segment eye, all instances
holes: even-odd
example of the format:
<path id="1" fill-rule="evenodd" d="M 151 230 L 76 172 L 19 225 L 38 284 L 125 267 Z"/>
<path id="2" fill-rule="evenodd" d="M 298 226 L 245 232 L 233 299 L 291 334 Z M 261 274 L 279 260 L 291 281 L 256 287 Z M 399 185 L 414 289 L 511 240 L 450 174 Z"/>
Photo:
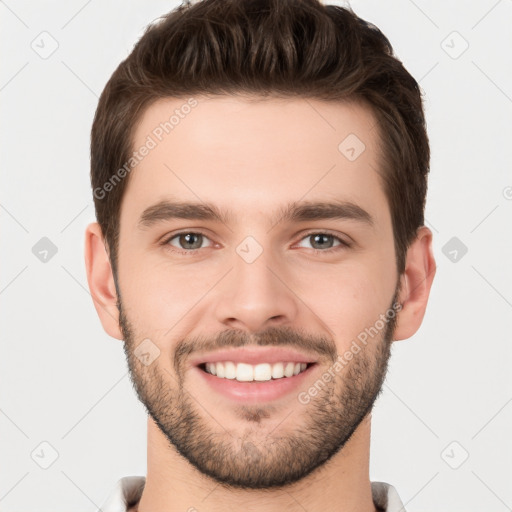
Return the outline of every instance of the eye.
<path id="1" fill-rule="evenodd" d="M 348 247 L 351 245 L 346 242 L 341 238 L 329 233 L 319 232 L 314 232 L 306 235 L 302 240 L 310 240 L 312 247 L 315 251 L 324 252 L 334 251 L 344 247 Z M 339 242 L 335 245 L 334 244 L 335 242 Z"/>
<path id="2" fill-rule="evenodd" d="M 173 252 L 184 254 L 193 254 L 200 249 L 213 246 L 212 242 L 207 246 L 203 246 L 205 241 L 211 241 L 204 233 L 187 231 L 186 232 L 176 233 L 162 241 L 161 244 Z M 344 248 L 350 247 L 350 244 L 339 237 L 329 233 L 323 232 L 311 232 L 302 238 L 300 243 L 305 240 L 310 240 L 310 248 L 317 252 L 328 252 L 340 250 Z"/>
<path id="3" fill-rule="evenodd" d="M 203 248 L 203 242 L 206 240 L 210 240 L 203 233 L 197 232 L 183 232 L 181 233 L 175 234 L 163 241 L 162 244 L 166 246 L 170 246 L 176 248 L 177 252 L 186 253 L 194 252 L 199 249 Z M 172 242 L 176 239 L 176 245 Z"/>

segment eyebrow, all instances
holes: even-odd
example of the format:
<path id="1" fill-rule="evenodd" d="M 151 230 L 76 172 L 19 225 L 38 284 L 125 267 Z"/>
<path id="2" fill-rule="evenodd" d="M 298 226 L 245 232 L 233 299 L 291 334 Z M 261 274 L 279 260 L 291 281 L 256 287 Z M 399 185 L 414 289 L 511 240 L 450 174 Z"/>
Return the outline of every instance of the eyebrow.
<path id="1" fill-rule="evenodd" d="M 374 220 L 368 212 L 358 205 L 349 201 L 336 200 L 334 201 L 318 201 L 292 202 L 279 209 L 272 219 L 271 226 L 279 222 L 298 222 L 334 219 L 343 219 L 359 221 L 370 226 L 374 226 Z M 232 222 L 236 215 L 230 210 L 220 210 L 215 204 L 200 202 L 183 202 L 163 200 L 143 210 L 137 226 L 141 229 L 148 228 L 162 221 L 177 219 L 216 221 L 228 225 Z"/>

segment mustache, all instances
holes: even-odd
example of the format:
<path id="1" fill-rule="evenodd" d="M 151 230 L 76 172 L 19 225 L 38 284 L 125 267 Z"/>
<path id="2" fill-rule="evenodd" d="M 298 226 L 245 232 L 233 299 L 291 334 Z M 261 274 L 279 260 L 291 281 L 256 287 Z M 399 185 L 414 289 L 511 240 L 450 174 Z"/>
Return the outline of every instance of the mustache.
<path id="1" fill-rule="evenodd" d="M 221 331 L 212 338 L 200 335 L 196 337 L 182 340 L 177 344 L 174 356 L 174 368 L 179 371 L 180 363 L 195 352 L 212 352 L 220 349 L 237 348 L 250 345 L 284 347 L 293 348 L 303 351 L 316 353 L 322 358 L 326 358 L 335 363 L 337 356 L 337 352 L 334 340 L 324 337 L 314 336 L 300 329 L 296 330 L 286 327 L 272 327 L 259 333 L 249 333 L 243 330 L 231 329 Z"/>

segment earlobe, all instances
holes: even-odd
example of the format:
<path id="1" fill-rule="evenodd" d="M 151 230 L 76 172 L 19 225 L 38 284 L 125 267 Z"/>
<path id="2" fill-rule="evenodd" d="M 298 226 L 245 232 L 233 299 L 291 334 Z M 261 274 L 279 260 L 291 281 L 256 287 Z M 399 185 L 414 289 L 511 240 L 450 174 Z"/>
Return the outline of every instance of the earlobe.
<path id="1" fill-rule="evenodd" d="M 87 226 L 85 234 L 85 259 L 87 278 L 90 292 L 97 312 L 104 329 L 110 336 L 122 340 L 123 338 L 119 325 L 119 312 L 117 306 L 117 294 L 114 281 L 112 269 L 105 245 L 100 226 L 96 221 Z"/>
<path id="2" fill-rule="evenodd" d="M 401 287 L 398 302 L 403 305 L 398 316 L 397 323 L 393 339 L 400 340 L 409 338 L 418 330 L 424 317 L 433 280 L 435 275 L 436 267 L 432 249 L 432 231 L 423 225 L 418 231 L 415 239 L 411 244 L 407 252 L 405 270 L 401 277 Z"/>

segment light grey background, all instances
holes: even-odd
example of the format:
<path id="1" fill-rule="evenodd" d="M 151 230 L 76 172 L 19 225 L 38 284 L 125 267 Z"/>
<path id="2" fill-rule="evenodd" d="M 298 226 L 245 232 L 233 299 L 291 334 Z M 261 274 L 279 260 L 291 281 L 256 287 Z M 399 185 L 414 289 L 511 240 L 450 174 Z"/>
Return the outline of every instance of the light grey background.
<path id="1" fill-rule="evenodd" d="M 0 361 L 0 511 L 96 511 L 121 476 L 146 474 L 146 417 L 130 383 L 121 343 L 103 332 L 88 292 L 83 257 L 84 228 L 95 218 L 89 182 L 89 133 L 98 97 L 115 67 L 127 55 L 147 24 L 176 6 L 177 2 L 98 1 L 43 2 L 11 0 L 0 1 L 1 38 L 0 95 L 1 112 L 0 275 L 1 354 Z M 512 508 L 512 385 L 511 381 L 512 259 L 511 227 L 512 213 L 512 71 L 512 1 L 454 2 L 417 0 L 373 1 L 354 0 L 350 3 L 358 15 L 376 24 L 390 39 L 398 56 L 424 89 L 432 156 L 426 219 L 432 229 L 438 269 L 424 323 L 414 338 L 395 343 L 386 384 L 374 410 L 370 478 L 394 484 L 408 511 L 504 511 Z M 47 236 L 58 251 L 44 253 Z"/>

